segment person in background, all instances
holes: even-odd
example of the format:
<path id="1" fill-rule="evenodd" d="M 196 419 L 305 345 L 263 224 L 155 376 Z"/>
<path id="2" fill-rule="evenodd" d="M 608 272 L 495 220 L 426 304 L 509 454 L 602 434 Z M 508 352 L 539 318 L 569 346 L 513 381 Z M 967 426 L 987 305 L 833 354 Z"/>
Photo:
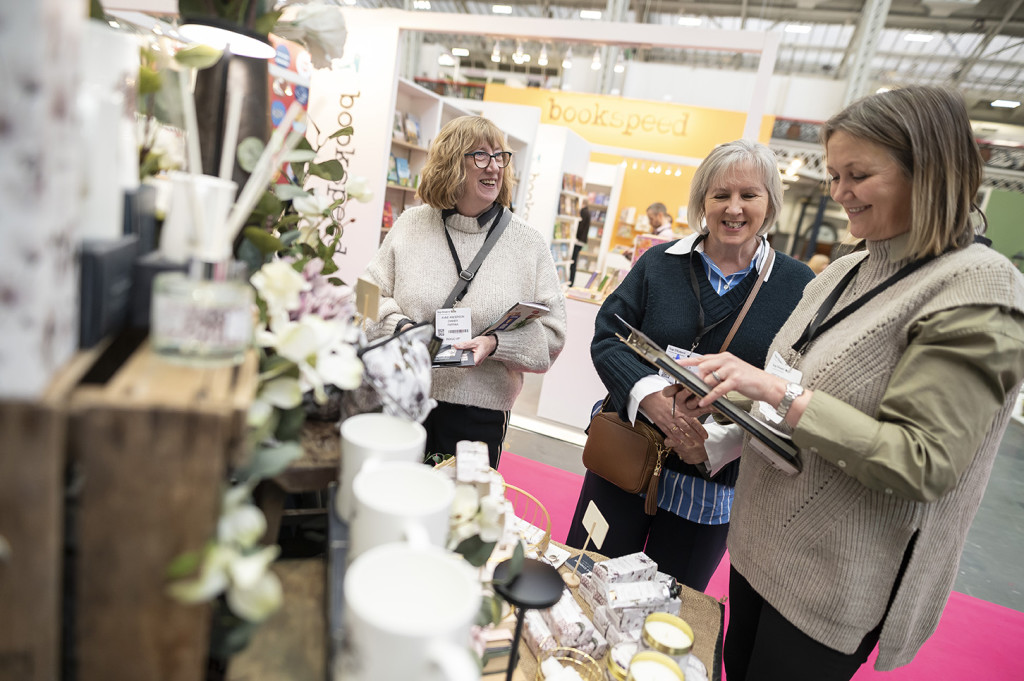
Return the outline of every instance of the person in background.
<path id="1" fill-rule="evenodd" d="M 816 253 L 811 256 L 807 262 L 808 266 L 816 276 L 819 274 L 830 264 L 830 259 L 828 255 Z"/>
<path id="2" fill-rule="evenodd" d="M 625 331 L 616 314 L 671 352 L 718 352 L 763 271 L 765 278 L 729 347 L 752 363 L 764 363 L 768 345 L 814 275 L 803 263 L 777 252 L 772 265 L 765 235 L 781 208 L 782 188 L 775 154 L 764 145 L 740 140 L 716 147 L 698 168 L 690 187 L 689 224 L 702 226 L 701 232 L 675 242 L 656 245 L 645 252 L 599 310 L 591 351 L 594 365 L 609 394 L 610 406 L 623 421 L 646 420 L 658 428 L 675 454 L 669 454 L 659 484 L 656 516 L 644 513 L 644 497 L 626 492 L 588 470 L 566 543 L 580 549 L 588 536 L 581 522 L 589 503 L 593 500 L 611 525 L 600 551 L 611 558 L 644 550 L 662 570 L 693 589 L 703 590 L 723 556 L 738 465 L 733 462 L 709 474 L 705 467 L 692 465 L 683 459 L 707 458 L 708 453 L 738 449 L 742 439 L 737 426 L 701 425 L 698 412 L 685 413 L 661 392 L 669 382 L 615 336 Z"/>
<path id="3" fill-rule="evenodd" d="M 654 235 L 669 238 L 673 236 L 672 219 L 668 213 L 665 204 L 657 202 L 647 207 L 646 213 Z"/>
<path id="4" fill-rule="evenodd" d="M 427 453 L 455 454 L 455 444 L 461 440 L 483 441 L 488 445 L 491 465 L 497 468 L 512 405 L 522 388 L 524 372 L 545 372 L 563 348 L 566 328 L 564 297 L 550 252 L 540 232 L 509 211 L 515 178 L 511 152 L 505 150 L 503 132 L 492 122 L 478 115 L 456 118 L 443 127 L 429 149 L 418 192 L 425 205 L 409 208 L 397 220 L 363 275 L 382 289 L 378 321 L 368 325 L 367 334 L 371 339 L 396 333 L 417 322 L 432 321 L 481 248 L 489 233 L 506 215 L 511 218 L 470 281 L 464 297 L 453 306 L 470 314 L 470 340 L 453 344 L 455 348 L 472 350 L 475 366 L 469 368 L 435 368 L 432 373 L 432 396 L 439 403 L 423 423 L 427 431 Z M 517 302 L 540 302 L 550 308 L 550 313 L 518 329 L 486 335 L 478 334 Z"/>
<path id="5" fill-rule="evenodd" d="M 733 390 L 766 406 L 753 412 L 790 432 L 802 458 L 802 473 L 787 478 L 748 446 L 744 448 L 728 544 L 731 563 L 729 628 L 725 641 L 725 667 L 730 681 L 850 680 L 878 644 L 875 668 L 883 672 L 909 663 L 937 626 L 958 571 L 958 561 L 1024 376 L 1024 278 L 1006 258 L 976 240 L 985 220 L 974 203 L 984 167 L 961 96 L 941 88 L 919 85 L 862 98 L 829 120 L 822 129 L 831 197 L 846 209 L 851 234 L 865 240 L 866 248 L 837 260 L 808 286 L 804 297 L 773 342 L 771 352 L 779 358 L 767 371 L 728 352 L 680 362 L 695 367 L 713 389 L 696 407 Z"/>
<path id="6" fill-rule="evenodd" d="M 575 235 L 575 242 L 572 253 L 572 263 L 570 267 L 569 286 L 575 285 L 575 278 L 578 260 L 580 253 L 585 246 L 589 237 L 589 232 L 591 217 L 587 199 L 583 198 L 581 202 L 580 216 Z"/>

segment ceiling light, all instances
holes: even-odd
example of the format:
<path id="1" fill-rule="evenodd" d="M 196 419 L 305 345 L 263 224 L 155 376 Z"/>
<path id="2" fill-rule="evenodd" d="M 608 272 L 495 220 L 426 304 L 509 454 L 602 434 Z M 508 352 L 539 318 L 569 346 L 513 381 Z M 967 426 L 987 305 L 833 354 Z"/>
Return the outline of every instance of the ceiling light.
<path id="1" fill-rule="evenodd" d="M 698 17 L 679 17 L 677 21 L 678 25 L 685 26 L 692 26 L 690 27 L 700 26 L 702 23 L 702 19 Z"/>
<path id="2" fill-rule="evenodd" d="M 991 106 L 998 108 L 1007 108 L 1011 109 L 1019 107 L 1022 103 L 1018 101 L 998 99 L 991 102 Z"/>
<path id="3" fill-rule="evenodd" d="M 579 15 L 580 19 L 590 19 L 599 20 L 602 16 L 602 12 L 598 10 L 580 10 Z"/>
<path id="4" fill-rule="evenodd" d="M 546 48 L 546 46 L 542 46 L 540 53 L 538 57 L 538 62 L 537 62 L 539 66 L 546 66 L 548 63 L 548 58 Z"/>
<path id="5" fill-rule="evenodd" d="M 181 35 L 191 42 L 206 44 L 221 50 L 227 50 L 236 55 L 264 59 L 274 58 L 276 52 L 267 37 L 233 23 L 210 17 L 194 18 L 185 17 L 182 24 L 178 29 Z"/>
<path id="6" fill-rule="evenodd" d="M 515 64 L 519 65 L 527 62 L 530 60 L 530 56 L 524 53 L 521 41 L 517 41 L 515 50 L 512 55 L 512 59 Z"/>
<path id="7" fill-rule="evenodd" d="M 568 48 L 563 59 L 562 64 L 563 69 L 570 69 L 573 65 L 572 60 L 573 60 L 571 48 Z"/>
<path id="8" fill-rule="evenodd" d="M 438 56 L 438 64 L 442 66 L 455 66 L 456 62 L 455 58 L 451 54 L 443 53 Z"/>
<path id="9" fill-rule="evenodd" d="M 623 54 L 620 52 L 617 57 L 615 65 L 613 69 L 615 73 L 623 73 L 625 69 L 625 62 Z"/>
<path id="10" fill-rule="evenodd" d="M 430 0 L 414 0 L 413 7 L 417 10 L 431 10 L 431 5 Z"/>
<path id="11" fill-rule="evenodd" d="M 452 48 L 451 53 L 453 56 L 462 57 L 468 57 L 470 53 L 468 49 L 464 48 Z"/>
<path id="12" fill-rule="evenodd" d="M 493 48 L 490 58 L 491 62 L 500 63 L 501 59 L 499 43 L 496 41 Z"/>
<path id="13" fill-rule="evenodd" d="M 492 12 L 496 14 L 505 14 L 509 15 L 512 14 L 512 9 L 511 5 L 502 5 L 496 4 L 492 6 Z"/>
<path id="14" fill-rule="evenodd" d="M 929 34 L 917 33 L 909 33 L 904 36 L 904 40 L 912 42 L 917 42 L 926 43 L 931 41 L 934 36 Z"/>
<path id="15" fill-rule="evenodd" d="M 594 50 L 595 51 L 593 59 L 591 65 L 591 70 L 600 70 L 601 66 L 600 48 Z"/>
<path id="16" fill-rule="evenodd" d="M 810 32 L 812 27 L 806 24 L 789 24 L 785 27 L 784 31 L 788 33 L 801 34 L 806 34 Z"/>
<path id="17" fill-rule="evenodd" d="M 677 168 L 675 171 L 674 175 L 677 177 L 680 177 L 682 173 L 681 174 L 681 169 Z"/>
<path id="18" fill-rule="evenodd" d="M 875 94 L 880 94 L 891 91 L 893 88 L 887 86 L 883 86 L 878 88 L 875 92 Z"/>

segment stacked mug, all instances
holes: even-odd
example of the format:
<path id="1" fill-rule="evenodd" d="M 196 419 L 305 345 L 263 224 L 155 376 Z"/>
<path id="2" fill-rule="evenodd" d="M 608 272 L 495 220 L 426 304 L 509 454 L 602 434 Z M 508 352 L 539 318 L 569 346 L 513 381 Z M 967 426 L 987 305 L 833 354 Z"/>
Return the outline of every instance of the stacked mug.
<path id="1" fill-rule="evenodd" d="M 466 561 L 445 549 L 451 508 L 455 493 L 454 482 L 423 462 L 426 434 L 421 424 L 374 412 L 350 417 L 341 423 L 341 469 L 336 511 L 349 528 L 348 564 L 344 582 L 344 645 L 336 663 L 335 681 L 403 681 L 410 678 L 427 681 L 477 681 L 480 677 L 479 666 L 469 650 L 470 629 L 481 603 L 481 585 L 477 574 Z"/>

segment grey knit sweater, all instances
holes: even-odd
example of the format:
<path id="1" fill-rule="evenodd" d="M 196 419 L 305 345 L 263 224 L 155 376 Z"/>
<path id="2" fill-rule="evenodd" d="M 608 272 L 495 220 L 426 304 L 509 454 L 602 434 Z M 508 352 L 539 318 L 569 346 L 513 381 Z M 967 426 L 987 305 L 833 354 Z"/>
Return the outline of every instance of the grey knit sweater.
<path id="1" fill-rule="evenodd" d="M 937 625 L 954 580 L 967 531 L 979 505 L 1020 384 L 1010 392 L 954 489 L 932 503 L 918 502 L 868 488 L 811 449 L 801 450 L 805 469 L 796 477 L 785 477 L 748 448 L 742 459 L 728 543 L 732 564 L 768 602 L 805 633 L 832 648 L 849 654 L 885 616 L 875 668 L 884 671 L 909 663 Z M 772 349 L 803 373 L 803 385 L 844 401 L 866 414 L 876 415 L 891 374 L 913 337 L 914 324 L 934 313 L 962 306 L 985 305 L 1024 313 L 1024 279 L 1004 257 L 979 244 L 941 257 L 880 294 L 859 310 L 814 341 L 802 357 L 791 348 L 823 300 L 849 269 L 868 255 L 860 252 L 840 259 L 808 286 L 803 299 L 774 341 Z M 868 243 L 870 254 L 835 308 L 835 312 L 891 275 L 908 261 L 889 258 L 890 241 Z M 909 549 L 907 567 L 887 614 L 886 609 L 902 560 Z M 962 386 L 962 399 L 970 399 L 971 386 Z M 943 376 L 934 376 L 934 385 L 941 385 Z"/>
<path id="2" fill-rule="evenodd" d="M 564 298 L 548 247 L 538 231 L 513 214 L 511 222 L 486 257 L 458 307 L 472 309 L 472 335 L 477 335 L 516 302 L 539 302 L 549 306 L 551 313 L 514 331 L 497 333 L 498 345 L 496 352 L 479 366 L 471 368 L 445 368 L 432 371 L 432 397 L 440 401 L 504 411 L 510 410 L 523 385 L 523 372 L 546 372 L 561 351 L 565 340 L 566 318 Z M 363 275 L 381 286 L 380 320 L 366 331 L 371 339 L 391 334 L 401 319 L 434 322 L 434 312 L 442 305 L 457 281 L 456 267 L 447 245 L 440 210 L 423 205 L 406 210 L 398 219 Z M 484 242 L 486 231 L 475 219 L 455 214 L 448 218 L 449 232 L 463 267 L 468 266 Z"/>

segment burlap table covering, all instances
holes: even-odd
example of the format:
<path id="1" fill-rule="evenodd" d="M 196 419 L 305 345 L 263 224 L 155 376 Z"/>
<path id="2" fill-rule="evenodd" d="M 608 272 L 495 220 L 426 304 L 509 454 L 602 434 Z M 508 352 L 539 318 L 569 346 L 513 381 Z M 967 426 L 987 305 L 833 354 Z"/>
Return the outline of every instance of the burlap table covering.
<path id="1" fill-rule="evenodd" d="M 723 605 L 710 596 L 684 586 L 679 597 L 682 602 L 679 614 L 691 627 L 694 633 L 694 644 L 692 653 L 706 665 L 710 681 L 720 680 L 720 665 Z M 513 678 L 517 681 L 534 681 L 537 673 L 538 661 L 524 641 L 519 646 L 519 662 Z M 577 588 L 570 589 L 586 615 L 592 619 L 593 612 L 580 596 Z M 587 551 L 587 555 L 597 561 L 606 560 L 605 556 L 595 552 Z M 573 571 L 564 566 L 558 570 L 563 574 Z M 576 551 L 556 542 L 556 545 L 571 551 L 575 555 Z M 606 661 L 603 656 L 598 661 L 604 667 Z"/>

